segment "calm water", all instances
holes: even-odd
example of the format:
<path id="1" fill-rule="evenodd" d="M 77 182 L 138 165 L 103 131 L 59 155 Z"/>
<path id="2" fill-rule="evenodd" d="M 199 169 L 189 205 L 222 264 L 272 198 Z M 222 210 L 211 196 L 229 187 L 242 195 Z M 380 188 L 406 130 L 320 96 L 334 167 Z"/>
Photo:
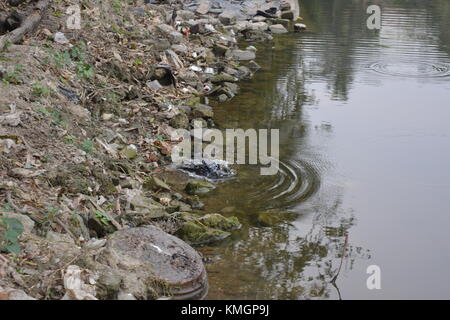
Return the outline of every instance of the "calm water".
<path id="1" fill-rule="evenodd" d="M 229 103 L 216 107 L 217 123 L 223 128 L 279 128 L 281 132 L 281 170 L 277 176 L 260 177 L 258 168 L 241 166 L 237 179 L 223 183 L 204 199 L 208 210 L 238 216 L 245 226 L 230 239 L 217 246 L 200 248 L 204 255 L 212 260 L 208 265 L 211 299 L 237 299 L 374 298 L 450 298 L 450 0 L 380 1 L 383 16 L 382 29 L 378 32 L 366 29 L 365 1 L 331 0 L 302 0 L 302 14 L 309 29 L 308 33 L 283 35 L 276 38 L 275 47 L 259 46 L 258 59 L 263 68 L 253 80 L 243 85 L 243 92 Z M 378 265 L 381 269 L 381 290 L 368 290 L 366 286 L 368 265 Z"/>

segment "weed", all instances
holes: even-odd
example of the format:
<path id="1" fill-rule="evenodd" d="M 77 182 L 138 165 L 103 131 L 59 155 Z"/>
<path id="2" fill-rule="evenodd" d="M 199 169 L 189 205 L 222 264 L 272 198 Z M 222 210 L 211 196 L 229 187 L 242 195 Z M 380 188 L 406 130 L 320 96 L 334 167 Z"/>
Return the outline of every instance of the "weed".
<path id="1" fill-rule="evenodd" d="M 33 89 L 32 94 L 37 97 L 42 97 L 42 96 L 46 97 L 50 95 L 51 89 L 38 82 L 37 83 L 33 83 L 32 86 Z"/>
<path id="2" fill-rule="evenodd" d="M 0 251 L 4 251 L 18 255 L 20 252 L 20 245 L 18 240 L 19 236 L 23 233 L 24 229 L 23 225 L 18 219 L 14 218 L 2 217 L 0 220 L 0 224 L 4 226 L 6 229 L 0 236 Z"/>
<path id="3" fill-rule="evenodd" d="M 80 148 L 82 150 L 86 152 L 86 153 L 90 153 L 94 151 L 95 150 L 94 147 L 92 140 L 86 139 L 88 140 L 85 140 Z"/>

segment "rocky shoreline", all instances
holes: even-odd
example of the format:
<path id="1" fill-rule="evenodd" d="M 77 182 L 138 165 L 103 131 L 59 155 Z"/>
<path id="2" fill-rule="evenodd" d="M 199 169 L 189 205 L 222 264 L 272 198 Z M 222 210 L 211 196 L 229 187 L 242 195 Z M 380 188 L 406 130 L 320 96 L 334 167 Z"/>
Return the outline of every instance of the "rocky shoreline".
<path id="1" fill-rule="evenodd" d="M 150 0 L 145 3 L 138 1 L 95 1 L 81 6 L 81 29 L 69 29 L 67 22 L 67 4 L 52 3 L 38 28 L 19 45 L 9 45 L 0 55 L 0 224 L 0 300 L 29 299 L 203 299 L 208 287 L 206 271 L 201 257 L 191 246 L 223 240 L 241 226 L 236 217 L 202 211 L 201 194 L 215 188 L 214 179 L 193 179 L 184 173 L 185 180 L 173 185 L 165 179 L 172 149 L 179 141 L 172 140 L 174 129 L 191 129 L 194 120 L 214 128 L 214 109 L 209 105 L 212 100 L 222 102 L 233 98 L 239 91 L 239 81 L 249 80 L 257 70 L 255 41 L 270 41 L 275 34 L 304 30 L 305 26 L 295 22 L 299 14 L 297 1 L 246 1 L 236 2 L 213 0 L 159 2 Z M 4 14 L 0 16 L 0 35 L 13 11 L 24 17 L 33 9 L 25 2 L 18 7 L 3 6 Z M 206 168 L 183 168 L 214 178 L 214 167 L 207 164 Z"/>

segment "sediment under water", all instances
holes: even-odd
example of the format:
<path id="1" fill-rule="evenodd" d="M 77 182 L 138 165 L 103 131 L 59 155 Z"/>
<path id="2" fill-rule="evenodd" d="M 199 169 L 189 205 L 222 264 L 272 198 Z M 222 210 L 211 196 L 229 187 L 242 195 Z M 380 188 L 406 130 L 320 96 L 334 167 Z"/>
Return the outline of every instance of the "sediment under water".
<path id="1" fill-rule="evenodd" d="M 245 226 L 230 239 L 218 245 L 200 248 L 203 254 L 212 260 L 207 264 L 210 286 L 209 299 L 394 298 L 450 298 L 450 256 L 448 248 L 450 241 L 450 74 L 450 4 L 447 0 L 423 1 L 380 0 L 382 11 L 382 27 L 380 31 L 366 29 L 365 1 L 329 0 L 303 0 L 301 14 L 309 28 L 305 33 L 276 36 L 275 44 L 259 45 L 258 61 L 263 67 L 252 81 L 243 84 L 241 94 L 229 102 L 215 108 L 217 123 L 223 128 L 280 128 L 280 172 L 274 176 L 261 176 L 257 167 L 240 165 L 237 177 L 223 183 L 203 199 L 208 211 L 238 216 Z M 367 267 L 371 265 L 379 265 L 381 272 L 381 290 L 367 290 Z"/>

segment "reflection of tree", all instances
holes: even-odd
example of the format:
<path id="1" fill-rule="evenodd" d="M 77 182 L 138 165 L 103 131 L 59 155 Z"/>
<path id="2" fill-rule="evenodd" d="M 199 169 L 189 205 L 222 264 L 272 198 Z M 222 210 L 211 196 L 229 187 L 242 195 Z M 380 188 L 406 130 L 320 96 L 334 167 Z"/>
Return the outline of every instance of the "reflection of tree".
<path id="1" fill-rule="evenodd" d="M 327 213 L 313 219 L 312 226 L 302 225 L 302 229 L 308 230 L 306 234 L 296 234 L 296 228 L 288 222 L 272 228 L 261 228 L 251 227 L 244 231 L 245 235 L 221 253 L 221 260 L 208 266 L 209 274 L 220 273 L 219 277 L 212 277 L 211 293 L 214 298 L 222 298 L 221 294 L 228 298 L 233 297 L 243 299 L 294 299 L 329 298 L 339 282 L 336 278 L 339 272 L 345 272 L 351 270 L 355 259 L 365 259 L 369 257 L 368 252 L 347 242 L 349 231 L 355 222 L 352 216 L 345 216 L 340 210 L 340 201 L 336 201 L 331 207 L 323 211 Z M 204 248 L 203 252 L 207 254 L 217 250 L 221 251 L 221 248 Z M 220 293 L 217 287 L 226 291 Z M 291 216 L 292 222 L 296 218 Z"/>

